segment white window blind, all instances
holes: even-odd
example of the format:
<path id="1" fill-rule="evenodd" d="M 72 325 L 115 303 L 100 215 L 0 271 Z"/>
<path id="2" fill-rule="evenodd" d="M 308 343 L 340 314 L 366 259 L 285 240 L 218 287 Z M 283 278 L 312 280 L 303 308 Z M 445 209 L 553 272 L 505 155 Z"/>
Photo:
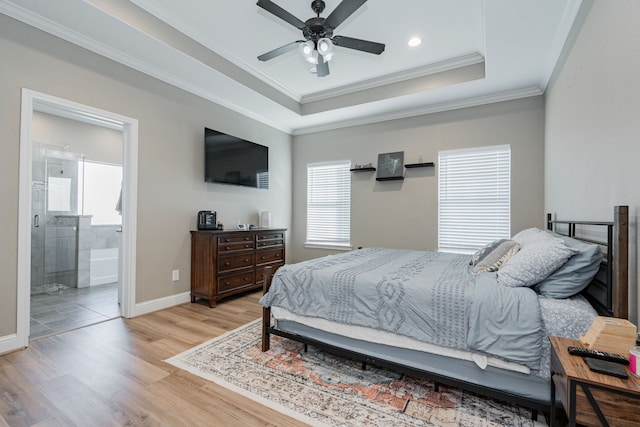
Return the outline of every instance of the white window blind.
<path id="1" fill-rule="evenodd" d="M 258 172 L 256 175 L 257 184 L 257 188 L 261 188 L 268 189 L 269 187 L 269 173 L 270 172 L 267 171 L 263 172 Z"/>
<path id="2" fill-rule="evenodd" d="M 316 163 L 307 165 L 307 235 L 306 244 L 324 246 L 350 246 L 350 198 L 351 190 L 350 161 L 345 161 L 326 163 Z"/>
<path id="3" fill-rule="evenodd" d="M 438 164 L 439 168 L 438 242 L 439 250 L 453 252 L 471 252 L 494 240 L 510 237 L 510 145 L 503 145 L 464 150 L 440 151 Z"/>

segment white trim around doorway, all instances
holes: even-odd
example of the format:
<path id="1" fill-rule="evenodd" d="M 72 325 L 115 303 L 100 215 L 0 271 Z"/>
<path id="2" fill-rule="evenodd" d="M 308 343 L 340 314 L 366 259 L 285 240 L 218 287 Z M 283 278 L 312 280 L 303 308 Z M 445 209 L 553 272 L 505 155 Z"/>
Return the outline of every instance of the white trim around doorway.
<path id="1" fill-rule="evenodd" d="M 128 318 L 135 316 L 136 262 L 137 191 L 138 145 L 138 121 L 132 118 L 23 88 L 22 95 L 20 138 L 19 208 L 18 229 L 17 307 L 16 314 L 17 325 L 16 334 L 0 342 L 0 353 L 26 347 L 28 343 L 30 323 L 31 235 L 31 219 L 32 141 L 32 133 L 33 111 L 40 111 L 70 119 L 123 131 L 124 154 L 122 203 L 123 207 L 122 260 L 121 266 L 122 288 L 121 315 Z"/>

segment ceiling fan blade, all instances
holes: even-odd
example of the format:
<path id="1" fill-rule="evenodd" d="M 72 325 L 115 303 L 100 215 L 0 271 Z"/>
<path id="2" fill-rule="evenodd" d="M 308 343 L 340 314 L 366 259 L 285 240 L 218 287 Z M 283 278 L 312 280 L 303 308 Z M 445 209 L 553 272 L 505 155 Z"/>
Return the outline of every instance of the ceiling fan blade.
<path id="1" fill-rule="evenodd" d="M 258 60 L 263 61 L 267 61 L 288 52 L 297 48 L 298 44 L 303 42 L 299 40 L 282 46 L 273 50 L 258 56 Z"/>
<path id="2" fill-rule="evenodd" d="M 329 67 L 328 62 L 325 62 L 323 56 L 319 54 L 318 55 L 318 64 L 316 65 L 317 75 L 319 77 L 323 77 L 329 75 Z"/>
<path id="3" fill-rule="evenodd" d="M 332 39 L 333 44 L 337 46 L 358 50 L 374 54 L 381 54 L 385 49 L 385 44 L 343 36 L 334 36 Z"/>
<path id="4" fill-rule="evenodd" d="M 276 4 L 269 0 L 258 0 L 257 5 L 258 6 L 271 13 L 281 19 L 301 30 L 306 29 L 306 24 L 302 21 L 293 15 Z"/>
<path id="5" fill-rule="evenodd" d="M 368 0 L 343 0 L 331 13 L 325 20 L 325 25 L 326 25 L 334 29 L 344 21 L 350 16 Z"/>

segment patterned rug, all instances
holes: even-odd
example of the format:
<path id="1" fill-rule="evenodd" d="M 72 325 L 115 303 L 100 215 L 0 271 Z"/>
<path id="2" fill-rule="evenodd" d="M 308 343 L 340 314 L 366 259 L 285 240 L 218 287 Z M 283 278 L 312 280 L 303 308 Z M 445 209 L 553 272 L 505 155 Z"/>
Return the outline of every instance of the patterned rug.
<path id="1" fill-rule="evenodd" d="M 344 359 L 310 346 L 305 354 L 302 344 L 276 336 L 271 336 L 271 350 L 263 353 L 260 349 L 260 321 L 257 320 L 166 360 L 170 364 L 221 385 L 308 424 L 316 426 L 504 426 L 545 426 L 544 422 L 532 422 L 530 410 L 488 399 L 457 389 L 440 386 L 439 392 L 435 392 L 433 382 L 370 366 L 364 371 L 360 363 Z"/>

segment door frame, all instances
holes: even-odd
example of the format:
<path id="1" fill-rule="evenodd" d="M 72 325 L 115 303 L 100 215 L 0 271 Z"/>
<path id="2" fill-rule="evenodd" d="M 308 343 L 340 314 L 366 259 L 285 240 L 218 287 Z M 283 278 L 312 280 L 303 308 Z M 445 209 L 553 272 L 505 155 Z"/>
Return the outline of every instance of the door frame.
<path id="1" fill-rule="evenodd" d="M 30 327 L 31 240 L 32 170 L 32 128 L 34 111 L 39 111 L 78 121 L 122 131 L 123 137 L 122 246 L 119 276 L 122 280 L 121 316 L 129 318 L 135 316 L 136 270 L 137 190 L 138 148 L 138 120 L 121 115 L 24 88 L 22 94 L 20 137 L 19 207 L 18 228 L 17 311 L 16 348 L 28 346 Z"/>

